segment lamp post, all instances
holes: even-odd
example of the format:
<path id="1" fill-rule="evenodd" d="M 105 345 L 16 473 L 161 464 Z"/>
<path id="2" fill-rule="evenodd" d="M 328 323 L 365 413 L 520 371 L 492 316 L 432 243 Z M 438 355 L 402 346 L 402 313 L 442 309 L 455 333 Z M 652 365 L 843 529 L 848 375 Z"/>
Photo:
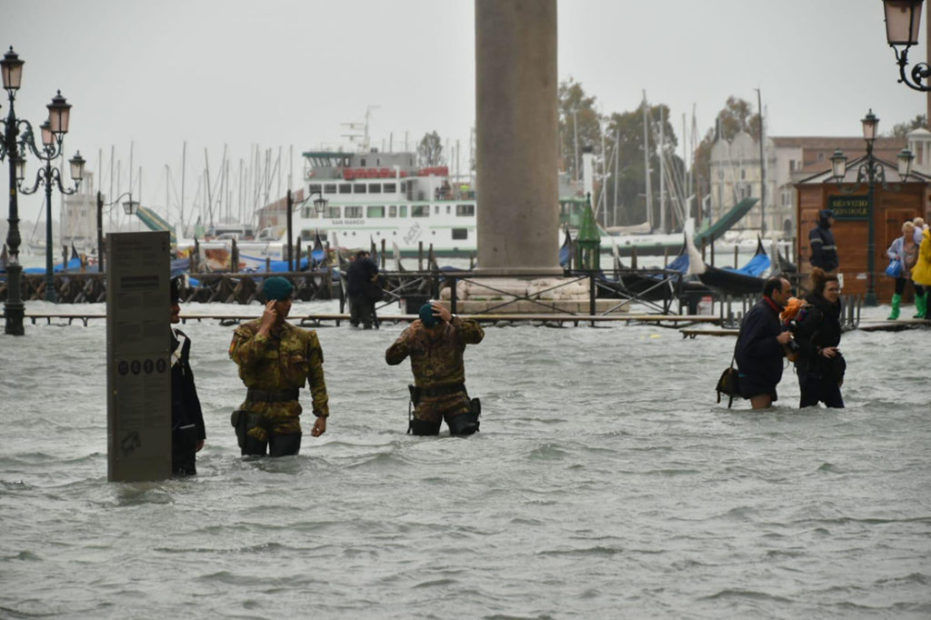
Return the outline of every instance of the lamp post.
<path id="1" fill-rule="evenodd" d="M 868 223 L 867 290 L 864 302 L 867 306 L 877 306 L 877 301 L 875 290 L 875 228 L 874 224 L 875 202 L 875 186 L 877 182 L 885 184 L 885 174 L 884 167 L 873 155 L 873 146 L 877 133 L 879 118 L 874 115 L 870 109 L 865 117 L 861 121 L 864 140 L 866 141 L 866 153 L 865 160 L 859 166 L 857 174 L 858 183 L 866 182 L 868 186 Z"/>
<path id="2" fill-rule="evenodd" d="M 131 192 L 126 192 L 120 195 L 109 203 L 105 203 L 102 192 L 98 191 L 96 196 L 97 212 L 96 222 L 97 224 L 97 245 L 98 271 L 102 273 L 105 271 L 104 243 L 103 236 L 103 223 L 102 219 L 103 213 L 103 208 L 112 206 L 117 203 L 124 197 L 128 197 L 128 200 L 122 204 L 124 211 L 127 215 L 132 215 L 136 210 L 138 206 L 138 201 L 133 201 Z"/>
<path id="3" fill-rule="evenodd" d="M 46 301 L 57 302 L 57 297 L 54 286 L 53 265 L 52 212 L 51 196 L 53 185 L 57 185 L 59 191 L 64 195 L 70 195 L 75 193 L 83 177 L 84 161 L 79 152 L 69 161 L 72 178 L 75 182 L 75 187 L 67 189 L 63 186 L 59 169 L 52 165 L 53 161 L 63 154 L 62 144 L 64 136 L 68 129 L 70 106 L 59 92 L 48 106 L 49 120 L 40 126 L 42 146 L 41 151 L 36 145 L 30 128 L 25 132 L 21 141 L 24 151 L 27 146 L 45 164 L 38 170 L 35 182 L 30 189 L 19 188 L 23 194 L 32 194 L 36 192 L 40 184 L 45 186 L 46 208 L 46 273 Z M 25 160 L 18 159 L 17 184 L 21 184 L 25 173 Z"/>
<path id="4" fill-rule="evenodd" d="M 877 306 L 877 300 L 875 289 L 875 228 L 874 224 L 875 202 L 875 186 L 877 182 L 884 186 L 886 182 L 884 165 L 873 154 L 873 146 L 877 133 L 879 120 L 870 109 L 865 117 L 861 120 L 863 136 L 866 143 L 866 155 L 852 163 L 859 163 L 857 170 L 857 183 L 866 183 L 868 187 L 867 207 L 868 221 L 867 290 L 864 303 L 869 306 Z M 838 182 L 843 182 L 847 169 L 847 157 L 837 148 L 831 158 L 832 168 L 832 177 Z M 909 176 L 914 157 L 909 149 L 903 149 L 897 156 L 899 174 L 903 181 Z"/>
<path id="5" fill-rule="evenodd" d="M 885 17 L 887 41 L 894 51 L 900 73 L 899 83 L 904 83 L 912 89 L 924 92 L 931 91 L 931 85 L 925 82 L 931 75 L 931 67 L 926 63 L 917 63 L 908 73 L 908 51 L 910 47 L 916 45 L 919 39 L 921 10 L 923 0 L 883 0 Z"/>
<path id="6" fill-rule="evenodd" d="M 293 238 L 293 211 L 295 206 L 300 206 L 306 203 L 315 195 L 320 196 L 313 201 L 315 213 L 319 215 L 323 212 L 326 207 L 328 202 L 319 191 L 313 192 L 306 198 L 295 205 L 290 188 L 287 192 L 287 207 L 286 212 L 287 234 L 288 271 L 294 271 L 296 266 L 299 267 L 299 260 L 295 263 L 292 256 L 293 252 L 292 248 Z"/>
<path id="7" fill-rule="evenodd" d="M 3 87 L 7 92 L 10 109 L 4 123 L 3 145 L 0 149 L 0 158 L 7 157 L 9 167 L 9 209 L 7 242 L 10 258 L 6 268 L 8 281 L 7 298 L 4 309 L 6 319 L 5 324 L 5 333 L 12 335 L 24 335 L 23 323 L 24 307 L 21 295 L 21 280 L 22 268 L 18 260 L 19 248 L 21 241 L 19 225 L 16 183 L 16 162 L 18 158 L 17 144 L 18 122 L 15 115 L 14 104 L 16 91 L 20 88 L 23 62 L 11 47 L 0 62 L 0 69 L 2 76 Z"/>

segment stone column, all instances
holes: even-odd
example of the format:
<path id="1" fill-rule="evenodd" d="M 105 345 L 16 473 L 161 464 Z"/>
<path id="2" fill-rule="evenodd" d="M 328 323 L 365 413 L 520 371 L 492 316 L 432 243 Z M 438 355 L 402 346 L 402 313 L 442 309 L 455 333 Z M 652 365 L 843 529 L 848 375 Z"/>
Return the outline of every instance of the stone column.
<path id="1" fill-rule="evenodd" d="M 476 102 L 478 225 L 478 274 L 513 276 L 535 274 L 562 274 L 558 261 L 559 238 L 557 164 L 557 0 L 476 0 Z"/>

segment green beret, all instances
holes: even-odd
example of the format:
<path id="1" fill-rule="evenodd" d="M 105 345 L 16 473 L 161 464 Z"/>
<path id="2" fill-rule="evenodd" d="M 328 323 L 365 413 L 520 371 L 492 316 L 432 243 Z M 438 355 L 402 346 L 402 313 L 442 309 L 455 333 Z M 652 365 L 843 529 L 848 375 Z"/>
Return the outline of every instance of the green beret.
<path id="1" fill-rule="evenodd" d="M 431 303 L 427 303 L 422 305 L 419 311 L 419 316 L 424 326 L 428 328 L 434 327 L 440 320 L 434 315 Z"/>
<path id="2" fill-rule="evenodd" d="M 275 276 L 264 280 L 262 290 L 266 300 L 271 300 L 280 301 L 290 298 L 293 290 L 293 286 L 285 277 Z"/>

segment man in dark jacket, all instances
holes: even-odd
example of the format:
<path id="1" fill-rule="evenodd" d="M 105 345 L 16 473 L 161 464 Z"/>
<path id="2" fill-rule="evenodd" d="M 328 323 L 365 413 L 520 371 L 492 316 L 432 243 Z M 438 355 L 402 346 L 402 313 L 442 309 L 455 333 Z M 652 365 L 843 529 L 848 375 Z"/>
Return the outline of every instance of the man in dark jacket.
<path id="1" fill-rule="evenodd" d="M 765 281 L 762 298 L 745 316 L 741 325 L 735 355 L 739 373 L 740 392 L 742 397 L 750 400 L 753 409 L 768 408 L 777 399 L 776 386 L 782 378 L 785 349 L 791 339 L 791 333 L 784 330 L 779 315 L 791 295 L 791 285 L 785 278 L 775 277 Z"/>
<path id="2" fill-rule="evenodd" d="M 184 333 L 177 329 L 171 328 L 170 354 L 172 407 L 172 473 L 176 476 L 196 475 L 195 454 L 203 448 L 205 441 L 205 424 L 189 361 L 191 341 Z M 175 324 L 180 322 L 179 290 L 180 282 L 176 279 L 171 282 L 171 306 L 170 323 Z"/>
<path id="3" fill-rule="evenodd" d="M 835 272 L 840 264 L 835 239 L 831 227 L 834 221 L 832 209 L 824 209 L 819 212 L 819 223 L 809 234 L 811 253 L 810 263 L 814 267 L 819 267 L 827 273 Z"/>
<path id="4" fill-rule="evenodd" d="M 364 329 L 371 329 L 375 320 L 374 305 L 379 287 L 376 281 L 378 271 L 378 267 L 370 257 L 368 252 L 360 250 L 347 269 L 347 294 L 349 299 L 350 313 L 350 324 L 357 328 L 361 323 Z"/>

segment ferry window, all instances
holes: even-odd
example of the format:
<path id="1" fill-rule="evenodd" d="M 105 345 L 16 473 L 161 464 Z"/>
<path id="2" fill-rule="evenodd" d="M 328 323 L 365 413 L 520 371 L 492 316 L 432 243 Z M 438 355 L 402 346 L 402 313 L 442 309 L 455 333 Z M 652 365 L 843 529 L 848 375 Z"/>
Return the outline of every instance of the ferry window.
<path id="1" fill-rule="evenodd" d="M 333 194 L 337 193 L 337 188 L 336 184 L 325 184 L 324 187 L 324 193 L 327 194 Z"/>
<path id="2" fill-rule="evenodd" d="M 326 209 L 326 217 L 332 219 L 337 219 L 341 217 L 340 212 L 341 214 L 341 207 L 337 206 L 328 206 Z"/>
<path id="3" fill-rule="evenodd" d="M 372 183 L 368 184 L 368 193 L 381 193 L 381 184 L 379 183 Z"/>
<path id="4" fill-rule="evenodd" d="M 366 160 L 365 158 L 361 158 L 360 161 L 360 166 L 362 167 L 366 167 Z"/>
<path id="5" fill-rule="evenodd" d="M 310 241 L 311 243 L 315 238 L 315 234 L 319 234 L 321 239 L 326 239 L 326 231 L 321 229 L 303 229 L 300 234 L 301 240 L 306 242 Z"/>
<path id="6" fill-rule="evenodd" d="M 411 213 L 411 217 L 428 217 L 430 213 L 429 205 L 412 205 Z"/>
<path id="7" fill-rule="evenodd" d="M 301 208 L 301 217 L 307 219 L 311 219 L 309 218 L 315 217 L 315 211 L 313 206 L 305 206 Z"/>
<path id="8" fill-rule="evenodd" d="M 434 214 L 439 214 L 440 209 L 439 205 L 435 205 L 434 208 Z"/>
<path id="9" fill-rule="evenodd" d="M 391 205 L 388 209 L 388 213 L 391 218 L 397 217 L 397 206 L 393 205 Z"/>
<path id="10" fill-rule="evenodd" d="M 399 206 L 399 217 L 403 217 L 401 218 L 407 217 L 407 207 L 406 205 L 403 205 Z"/>
<path id="11" fill-rule="evenodd" d="M 451 212 L 451 207 L 450 205 L 446 205 L 446 213 L 448 216 Z"/>
<path id="12" fill-rule="evenodd" d="M 342 194 L 350 194 L 352 190 L 352 185 L 349 183 L 343 183 L 339 184 L 339 193 Z"/>
<path id="13" fill-rule="evenodd" d="M 366 217 L 371 218 L 385 218 L 385 206 L 368 206 L 366 210 Z"/>
<path id="14" fill-rule="evenodd" d="M 464 240 L 468 238 L 468 230 L 465 228 L 452 228 L 452 240 Z"/>
<path id="15" fill-rule="evenodd" d="M 363 206 L 346 206 L 344 212 L 346 219 L 361 218 L 363 214 L 362 212 Z"/>
<path id="16" fill-rule="evenodd" d="M 318 193 L 322 193 L 322 189 L 321 184 L 312 184 L 308 185 L 308 193 L 311 194 Z"/>
<path id="17" fill-rule="evenodd" d="M 385 183 L 383 186 L 383 191 L 386 193 L 394 193 L 398 190 L 395 183 Z"/>
<path id="18" fill-rule="evenodd" d="M 406 190 L 406 182 L 402 182 L 399 184 L 400 192 L 404 193 Z"/>
<path id="19" fill-rule="evenodd" d="M 363 183 L 358 183 L 353 186 L 353 193 L 355 194 L 359 194 L 366 193 L 366 185 Z"/>
<path id="20" fill-rule="evenodd" d="M 469 204 L 456 204 L 456 216 L 475 216 L 475 205 Z"/>

